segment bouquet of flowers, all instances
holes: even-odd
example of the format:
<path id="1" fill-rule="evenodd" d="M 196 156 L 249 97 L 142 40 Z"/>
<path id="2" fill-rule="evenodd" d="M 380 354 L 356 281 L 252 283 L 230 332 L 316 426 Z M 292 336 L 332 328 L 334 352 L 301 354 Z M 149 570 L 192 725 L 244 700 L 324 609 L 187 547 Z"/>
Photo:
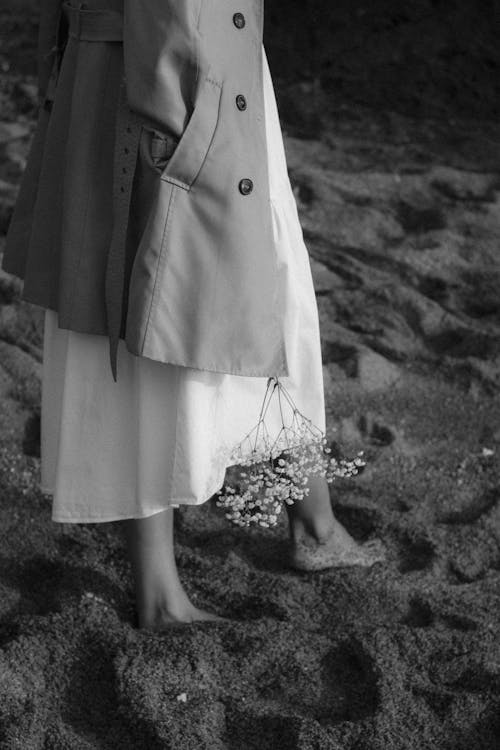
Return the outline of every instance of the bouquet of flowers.
<path id="1" fill-rule="evenodd" d="M 349 477 L 357 474 L 360 467 L 366 465 L 361 450 L 353 460 L 337 459 L 331 456 L 332 451 L 324 433 L 299 411 L 287 390 L 278 378 L 268 378 L 266 391 L 257 423 L 236 447 L 230 456 L 231 464 L 236 464 L 241 468 L 234 484 L 225 484 L 217 494 L 216 506 L 225 509 L 227 518 L 238 526 L 248 526 L 255 524 L 268 528 L 276 525 L 284 503 L 291 505 L 309 494 L 308 479 L 311 475 L 322 476 L 330 483 L 337 477 Z M 273 440 L 270 436 L 265 419 L 273 398 L 277 398 L 283 426 Z M 285 425 L 283 407 L 285 403 L 290 407 L 292 415 L 290 424 Z"/>

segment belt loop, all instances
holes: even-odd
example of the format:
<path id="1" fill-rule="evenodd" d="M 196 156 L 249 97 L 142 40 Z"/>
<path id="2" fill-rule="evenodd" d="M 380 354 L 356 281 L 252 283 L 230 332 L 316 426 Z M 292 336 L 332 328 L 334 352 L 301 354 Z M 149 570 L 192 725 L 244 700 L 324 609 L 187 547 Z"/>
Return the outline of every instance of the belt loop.
<path id="1" fill-rule="evenodd" d="M 77 40 L 96 42 L 123 42 L 123 13 L 107 8 L 89 10 L 87 3 L 79 2 L 72 4 L 66 0 L 62 4 L 68 28 L 68 35 Z"/>

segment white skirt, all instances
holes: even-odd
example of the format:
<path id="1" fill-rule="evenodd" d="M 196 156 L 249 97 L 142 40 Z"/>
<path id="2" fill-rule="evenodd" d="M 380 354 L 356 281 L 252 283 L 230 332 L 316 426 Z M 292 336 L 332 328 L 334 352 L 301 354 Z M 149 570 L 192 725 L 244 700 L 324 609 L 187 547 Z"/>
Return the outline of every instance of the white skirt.
<path id="1" fill-rule="evenodd" d="M 266 391 L 267 378 L 238 376 L 209 372 L 158 362 L 130 354 L 121 338 L 118 353 L 120 375 L 116 384 L 111 375 L 107 337 L 75 332 L 58 327 L 57 311 L 45 310 L 41 419 L 41 491 L 53 495 L 52 520 L 59 522 L 91 523 L 146 517 L 172 506 L 202 504 L 222 487 L 232 451 L 256 425 Z M 326 429 L 318 314 L 309 260 L 289 179 L 275 96 L 265 52 L 263 47 L 266 130 L 268 145 L 270 190 L 276 248 L 286 268 L 285 340 L 290 376 L 280 378 L 300 412 L 322 431 Z M 270 436 L 277 435 L 284 421 L 291 419 L 292 410 L 281 412 L 277 398 L 272 399 L 265 421 Z"/>

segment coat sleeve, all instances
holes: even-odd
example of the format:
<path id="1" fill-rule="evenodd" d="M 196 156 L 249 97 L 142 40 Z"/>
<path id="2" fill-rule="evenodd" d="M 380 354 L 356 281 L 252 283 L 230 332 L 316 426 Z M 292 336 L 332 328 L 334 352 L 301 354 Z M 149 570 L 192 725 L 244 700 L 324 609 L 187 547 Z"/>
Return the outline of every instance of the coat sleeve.
<path id="1" fill-rule="evenodd" d="M 127 98 L 130 108 L 153 126 L 161 131 L 180 137 L 192 112 L 198 70 L 197 49 L 197 10 L 200 0 L 124 0 L 124 64 Z"/>

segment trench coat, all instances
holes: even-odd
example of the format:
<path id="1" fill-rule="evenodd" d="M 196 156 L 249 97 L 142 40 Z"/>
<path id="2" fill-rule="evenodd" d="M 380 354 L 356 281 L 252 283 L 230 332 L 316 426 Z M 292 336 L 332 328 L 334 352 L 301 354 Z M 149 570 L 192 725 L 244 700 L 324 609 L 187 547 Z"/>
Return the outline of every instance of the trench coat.
<path id="1" fill-rule="evenodd" d="M 42 0 L 39 33 L 39 118 L 6 241 L 3 269 L 24 279 L 23 299 L 58 312 L 60 328 L 109 336 L 111 368 L 116 381 L 118 341 L 121 337 L 132 354 L 182 366 L 246 376 L 288 375 L 284 336 L 283 268 L 278 261 L 274 243 L 269 190 L 262 65 L 263 0 L 89 0 L 85 3 Z"/>

